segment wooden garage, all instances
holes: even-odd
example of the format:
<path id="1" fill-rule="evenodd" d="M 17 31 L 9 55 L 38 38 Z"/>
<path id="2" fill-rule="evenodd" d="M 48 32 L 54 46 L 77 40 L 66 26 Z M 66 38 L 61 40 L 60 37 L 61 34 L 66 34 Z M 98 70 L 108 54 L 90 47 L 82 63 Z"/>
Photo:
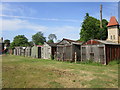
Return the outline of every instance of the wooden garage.
<path id="1" fill-rule="evenodd" d="M 22 47 L 15 47 L 14 51 L 15 53 L 13 54 L 17 55 L 21 55 L 21 51 Z"/>
<path id="2" fill-rule="evenodd" d="M 25 51 L 26 47 L 15 47 L 14 51 L 14 55 L 25 56 Z"/>
<path id="3" fill-rule="evenodd" d="M 42 53 L 41 54 L 43 59 L 55 59 L 55 58 L 56 53 L 57 45 L 56 43 L 52 43 L 44 42 L 44 44 L 41 50 Z"/>
<path id="4" fill-rule="evenodd" d="M 57 60 L 63 61 L 67 61 L 74 62 L 82 60 L 81 59 L 81 46 L 82 42 L 72 40 L 68 39 L 64 39 L 63 37 L 63 40 L 57 44 L 57 53 L 56 58 L 57 56 Z"/>
<path id="5" fill-rule="evenodd" d="M 25 55 L 26 57 L 30 57 L 31 55 L 31 47 L 26 47 L 25 51 Z"/>
<path id="6" fill-rule="evenodd" d="M 115 60 L 120 60 L 120 44 L 117 44 L 109 41 L 97 40 L 90 40 L 82 44 L 81 49 L 81 61 L 89 60 L 93 60 L 93 61 L 102 63 L 103 64 L 108 64 L 110 61 Z"/>
<path id="7" fill-rule="evenodd" d="M 34 45 L 31 49 L 31 57 L 36 58 L 41 58 L 41 47 L 43 46 L 39 45 Z"/>

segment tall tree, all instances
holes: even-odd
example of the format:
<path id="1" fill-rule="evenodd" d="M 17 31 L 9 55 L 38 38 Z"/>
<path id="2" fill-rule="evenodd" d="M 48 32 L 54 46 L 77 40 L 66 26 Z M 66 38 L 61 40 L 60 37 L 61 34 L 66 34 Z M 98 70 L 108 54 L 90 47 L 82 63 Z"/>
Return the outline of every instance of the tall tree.
<path id="1" fill-rule="evenodd" d="M 55 42 L 53 40 L 49 40 L 46 42 L 53 43 Z"/>
<path id="2" fill-rule="evenodd" d="M 28 39 L 23 35 L 17 35 L 19 36 L 15 36 L 13 41 L 10 46 L 12 48 L 14 48 L 16 46 L 29 46 L 28 41 Z"/>
<path id="3" fill-rule="evenodd" d="M 36 34 L 32 36 L 32 40 L 34 44 L 39 45 L 45 44 L 44 43 L 46 40 L 46 38 L 44 37 L 42 32 L 37 32 Z"/>
<path id="4" fill-rule="evenodd" d="M 48 37 L 49 41 L 48 39 L 48 42 L 54 42 L 54 38 L 56 41 L 57 37 L 55 34 L 50 34 Z"/>
<path id="5" fill-rule="evenodd" d="M 100 20 L 97 19 L 93 17 L 89 16 L 89 15 L 87 12 L 86 15 L 82 24 L 82 26 L 80 34 L 80 40 L 82 41 L 86 41 L 90 39 L 104 39 L 104 41 L 107 37 L 107 27 L 106 27 L 108 22 L 106 22 L 108 21 L 104 19 L 102 20 L 103 24 L 103 28 L 100 28 Z"/>
<path id="6" fill-rule="evenodd" d="M 34 46 L 34 43 L 31 41 L 27 43 L 29 43 L 29 46 Z"/>
<path id="7" fill-rule="evenodd" d="M 5 41 L 4 39 L 4 43 L 6 47 L 9 47 L 10 45 L 10 40 L 6 39 Z"/>

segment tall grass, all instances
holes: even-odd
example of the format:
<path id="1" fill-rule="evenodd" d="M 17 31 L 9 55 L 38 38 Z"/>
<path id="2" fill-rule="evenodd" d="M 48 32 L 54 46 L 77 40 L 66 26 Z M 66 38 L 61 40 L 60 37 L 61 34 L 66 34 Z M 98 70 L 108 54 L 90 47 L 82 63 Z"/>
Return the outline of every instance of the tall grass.
<path id="1" fill-rule="evenodd" d="M 109 65 L 113 65 L 120 64 L 120 60 L 111 60 L 113 61 L 109 62 Z"/>

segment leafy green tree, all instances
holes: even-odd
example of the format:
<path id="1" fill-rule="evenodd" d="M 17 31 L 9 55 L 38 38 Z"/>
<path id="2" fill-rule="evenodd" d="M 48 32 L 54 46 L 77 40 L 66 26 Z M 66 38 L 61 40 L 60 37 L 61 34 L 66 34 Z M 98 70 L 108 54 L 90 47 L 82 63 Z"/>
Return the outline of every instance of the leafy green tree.
<path id="1" fill-rule="evenodd" d="M 54 41 L 52 40 L 48 40 L 49 43 L 54 43 Z"/>
<path id="2" fill-rule="evenodd" d="M 54 42 L 54 39 L 57 40 L 57 36 L 54 34 L 50 34 L 48 37 L 48 38 L 50 42 Z"/>
<path id="3" fill-rule="evenodd" d="M 104 28 L 99 28 L 99 31 L 97 35 L 98 35 L 98 39 L 102 40 L 106 40 L 108 36 L 108 32 L 107 27 L 108 21 L 105 19 L 103 19 L 102 22 L 102 27 Z"/>
<path id="4" fill-rule="evenodd" d="M 29 46 L 34 46 L 34 43 L 31 41 L 27 43 L 29 43 Z"/>
<path id="5" fill-rule="evenodd" d="M 13 48 L 15 48 L 15 42 L 12 42 L 10 45 L 11 50 Z"/>
<path id="6" fill-rule="evenodd" d="M 10 40 L 6 39 L 5 41 L 4 39 L 4 43 L 6 46 L 7 47 L 11 46 L 10 45 Z"/>
<path id="7" fill-rule="evenodd" d="M 43 45 L 46 40 L 46 38 L 44 37 L 42 32 L 37 32 L 36 34 L 32 36 L 32 40 L 34 44 L 39 45 Z"/>
<path id="8" fill-rule="evenodd" d="M 5 45 L 6 44 L 10 43 L 10 40 L 6 39 L 7 40 L 4 40 Z"/>
<path id="9" fill-rule="evenodd" d="M 103 28 L 100 28 L 100 20 L 97 19 L 93 17 L 89 16 L 89 15 L 87 12 L 86 15 L 82 24 L 82 26 L 80 34 L 80 40 L 82 41 L 86 41 L 92 39 L 100 39 L 105 40 L 107 37 L 107 27 L 106 27 L 108 22 L 106 22 L 108 21 L 104 19 L 102 20 L 103 24 Z"/>
<path id="10" fill-rule="evenodd" d="M 12 48 L 14 48 L 16 46 L 29 46 L 28 39 L 23 35 L 17 35 L 19 36 L 15 36 L 13 41 L 10 46 Z"/>

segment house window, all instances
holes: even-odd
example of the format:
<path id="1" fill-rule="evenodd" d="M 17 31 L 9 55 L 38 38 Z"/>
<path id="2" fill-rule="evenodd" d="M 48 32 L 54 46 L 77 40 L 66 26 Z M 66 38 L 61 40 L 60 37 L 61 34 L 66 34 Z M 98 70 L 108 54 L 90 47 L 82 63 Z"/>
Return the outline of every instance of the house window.
<path id="1" fill-rule="evenodd" d="M 112 36 L 111 34 L 111 38 L 112 40 Z"/>
<path id="2" fill-rule="evenodd" d="M 115 35 L 113 35 L 114 40 L 115 39 Z"/>

